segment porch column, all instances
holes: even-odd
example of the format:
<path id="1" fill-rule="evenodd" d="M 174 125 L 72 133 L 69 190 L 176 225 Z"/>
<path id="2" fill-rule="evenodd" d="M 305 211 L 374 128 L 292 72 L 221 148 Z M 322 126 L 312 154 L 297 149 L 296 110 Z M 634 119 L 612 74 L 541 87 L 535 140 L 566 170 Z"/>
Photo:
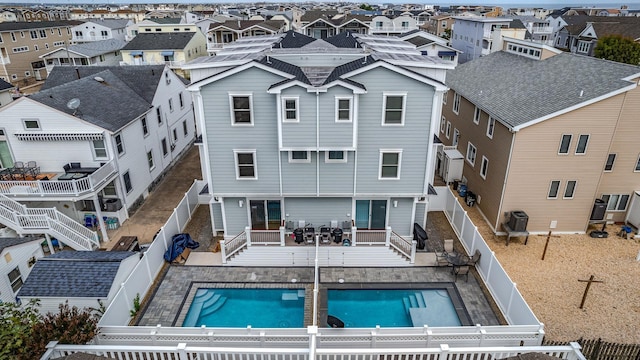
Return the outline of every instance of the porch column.
<path id="1" fill-rule="evenodd" d="M 285 232 L 285 228 L 284 226 L 280 226 L 279 228 L 280 240 L 280 246 L 285 246 L 285 240 L 286 236 Z"/>
<path id="2" fill-rule="evenodd" d="M 50 234 L 45 233 L 45 236 L 48 248 L 49 248 L 50 254 L 54 254 L 55 253 L 54 248 L 52 244 L 51 239 L 49 235 Z"/>
<path id="3" fill-rule="evenodd" d="M 390 246 L 391 231 L 391 227 L 386 227 L 385 232 L 385 246 L 388 247 Z"/>
<path id="4" fill-rule="evenodd" d="M 247 247 L 250 247 L 251 245 L 251 227 L 247 226 L 245 229 L 246 239 Z"/>
<path id="5" fill-rule="evenodd" d="M 351 246 L 356 246 L 356 241 L 357 227 L 353 226 L 352 228 L 351 237 Z"/>
<path id="6" fill-rule="evenodd" d="M 102 241 L 104 242 L 108 242 L 109 240 L 106 229 L 106 225 L 102 216 L 102 214 L 99 202 L 97 195 L 92 198 L 92 199 L 96 213 L 97 218 L 101 232 L 102 236 Z"/>

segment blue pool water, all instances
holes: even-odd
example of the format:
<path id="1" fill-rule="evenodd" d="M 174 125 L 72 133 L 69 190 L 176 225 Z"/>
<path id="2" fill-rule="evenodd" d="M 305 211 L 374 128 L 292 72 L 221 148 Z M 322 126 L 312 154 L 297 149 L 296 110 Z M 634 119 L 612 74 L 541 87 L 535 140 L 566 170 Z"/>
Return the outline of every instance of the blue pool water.
<path id="1" fill-rule="evenodd" d="M 304 327 L 304 289 L 226 289 L 198 288 L 182 326 L 189 327 L 205 325 L 209 327 L 246 327 L 250 325 L 255 328 L 291 328 Z"/>
<path id="2" fill-rule="evenodd" d="M 327 290 L 328 314 L 337 317 L 345 323 L 345 327 L 374 327 L 378 325 L 382 327 L 421 327 L 425 325 L 438 327 L 449 326 L 461 326 L 461 322 L 447 291 L 443 289 L 415 290 L 349 290 Z"/>

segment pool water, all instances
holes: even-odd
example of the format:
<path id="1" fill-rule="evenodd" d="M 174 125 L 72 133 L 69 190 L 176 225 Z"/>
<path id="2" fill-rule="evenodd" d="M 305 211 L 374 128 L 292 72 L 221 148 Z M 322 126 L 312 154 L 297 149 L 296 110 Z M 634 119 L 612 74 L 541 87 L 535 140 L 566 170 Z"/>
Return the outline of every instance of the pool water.
<path id="1" fill-rule="evenodd" d="M 255 328 L 299 328 L 304 326 L 304 289 L 232 289 L 198 288 L 182 326 L 187 327 L 198 327 L 202 325 L 209 327 L 246 327 L 250 325 Z"/>
<path id="2" fill-rule="evenodd" d="M 345 323 L 345 327 L 374 327 L 378 325 L 382 327 L 421 327 L 425 325 L 436 327 L 453 326 L 461 326 L 461 322 L 448 292 L 444 289 L 414 290 L 369 290 L 357 289 L 333 290 L 329 289 L 327 293 L 328 314 L 337 317 Z"/>

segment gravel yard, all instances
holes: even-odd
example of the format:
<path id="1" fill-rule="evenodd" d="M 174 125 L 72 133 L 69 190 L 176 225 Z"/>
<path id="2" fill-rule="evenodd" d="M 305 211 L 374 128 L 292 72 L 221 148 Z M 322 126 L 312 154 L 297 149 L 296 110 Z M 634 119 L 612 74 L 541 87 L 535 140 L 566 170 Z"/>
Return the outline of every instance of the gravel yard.
<path id="1" fill-rule="evenodd" d="M 505 237 L 493 235 L 477 207 L 471 208 L 464 206 L 481 233 L 540 321 L 545 324 L 546 339 L 560 341 L 601 338 L 606 341 L 625 343 L 640 343 L 640 261 L 636 261 L 640 248 L 640 242 L 617 237 L 621 225 L 607 225 L 608 238 L 592 238 L 585 234 L 560 235 L 551 238 L 544 261 L 541 259 L 547 235 L 531 235 L 525 247 L 523 238 L 512 239 L 509 247 L 505 246 Z M 592 283 L 583 309 L 579 309 L 586 283 L 577 281 L 589 279 L 591 275 L 604 283 Z"/>

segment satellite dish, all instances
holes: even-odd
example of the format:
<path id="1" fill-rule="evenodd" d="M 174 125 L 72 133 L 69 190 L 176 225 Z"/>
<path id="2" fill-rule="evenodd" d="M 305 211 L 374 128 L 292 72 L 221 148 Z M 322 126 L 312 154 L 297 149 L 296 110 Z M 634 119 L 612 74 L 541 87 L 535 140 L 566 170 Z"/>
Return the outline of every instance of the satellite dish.
<path id="1" fill-rule="evenodd" d="M 74 99 L 69 100 L 67 104 L 67 107 L 72 110 L 76 110 L 79 107 L 80 103 L 80 99 L 76 98 L 72 98 Z"/>
<path id="2" fill-rule="evenodd" d="M 94 80 L 101 83 L 105 81 L 102 77 L 97 76 L 93 78 L 95 79 Z"/>

